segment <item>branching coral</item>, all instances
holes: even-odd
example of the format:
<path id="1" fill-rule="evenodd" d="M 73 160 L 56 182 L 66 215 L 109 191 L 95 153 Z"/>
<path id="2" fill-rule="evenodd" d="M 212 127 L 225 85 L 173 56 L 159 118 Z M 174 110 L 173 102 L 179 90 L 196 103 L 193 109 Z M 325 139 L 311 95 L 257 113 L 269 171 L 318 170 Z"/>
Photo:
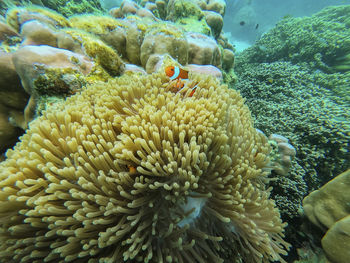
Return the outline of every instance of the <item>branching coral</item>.
<path id="1" fill-rule="evenodd" d="M 64 104 L 49 108 L 42 116 L 32 122 L 30 127 L 13 150 L 8 151 L 6 160 L 0 164 L 0 261 L 5 262 L 121 262 L 235 262 L 242 258 L 247 262 L 267 262 L 275 260 L 284 262 L 280 255 L 290 246 L 282 240 L 284 227 L 273 201 L 269 200 L 269 189 L 264 188 L 262 168 L 267 164 L 268 145 L 265 138 L 253 128 L 250 113 L 241 96 L 235 91 L 229 89 L 210 76 L 192 75 L 184 89 L 197 85 L 196 93 L 191 97 L 186 93 L 172 93 L 176 81 L 172 82 L 162 73 L 144 76 L 128 75 L 111 81 L 107 84 L 96 84 L 69 98 Z"/>

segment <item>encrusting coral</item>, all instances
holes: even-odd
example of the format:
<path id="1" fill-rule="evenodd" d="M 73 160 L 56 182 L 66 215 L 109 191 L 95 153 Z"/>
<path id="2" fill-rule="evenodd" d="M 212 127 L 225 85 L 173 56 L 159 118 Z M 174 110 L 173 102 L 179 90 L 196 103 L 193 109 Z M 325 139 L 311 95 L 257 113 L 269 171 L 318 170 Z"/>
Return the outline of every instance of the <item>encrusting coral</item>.
<path id="1" fill-rule="evenodd" d="M 284 226 L 263 182 L 264 174 L 261 169 L 267 165 L 269 148 L 266 139 L 253 127 L 250 112 L 238 92 L 229 89 L 210 76 L 192 74 L 181 93 L 174 93 L 177 83 L 168 79 L 163 72 L 150 75 L 125 75 L 108 83 L 95 84 L 68 98 L 64 104 L 56 104 L 31 123 L 29 128 L 14 149 L 7 152 L 7 159 L 0 164 L 0 261 L 5 262 L 199 262 L 239 262 L 241 257 L 246 262 L 284 261 L 279 254 L 285 254 L 290 245 L 282 240 Z M 197 89 L 191 98 L 187 95 L 195 84 Z"/>

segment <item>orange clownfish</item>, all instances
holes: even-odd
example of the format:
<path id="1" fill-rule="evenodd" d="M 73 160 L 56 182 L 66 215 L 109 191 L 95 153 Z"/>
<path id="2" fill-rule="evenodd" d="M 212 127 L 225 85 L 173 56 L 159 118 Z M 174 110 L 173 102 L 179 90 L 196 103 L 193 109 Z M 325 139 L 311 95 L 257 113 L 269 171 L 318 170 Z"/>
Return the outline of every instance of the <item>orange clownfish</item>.
<path id="1" fill-rule="evenodd" d="M 165 69 L 166 76 L 167 75 L 170 79 L 171 81 L 176 80 L 177 80 L 177 86 L 176 84 L 177 91 L 175 92 L 180 92 L 185 86 L 185 81 L 189 80 L 188 79 L 188 71 L 181 68 L 177 66 L 167 66 Z M 192 97 L 197 87 L 198 86 L 194 86 L 191 90 L 188 96 L 191 97 Z"/>
<path id="2" fill-rule="evenodd" d="M 169 80 L 184 79 L 188 79 L 188 71 L 184 70 L 177 66 L 167 66 L 165 69 L 165 70 L 166 75 L 171 79 Z"/>

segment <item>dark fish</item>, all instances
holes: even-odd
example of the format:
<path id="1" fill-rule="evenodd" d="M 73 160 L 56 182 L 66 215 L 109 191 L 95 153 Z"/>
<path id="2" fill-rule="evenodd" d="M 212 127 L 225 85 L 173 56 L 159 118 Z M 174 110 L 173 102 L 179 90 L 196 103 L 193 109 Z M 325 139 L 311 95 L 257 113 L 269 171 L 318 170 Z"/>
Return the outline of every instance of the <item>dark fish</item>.
<path id="1" fill-rule="evenodd" d="M 260 24 L 256 24 L 255 29 L 258 29 L 259 25 Z"/>
<path id="2" fill-rule="evenodd" d="M 245 21 L 241 21 L 239 24 L 242 26 L 245 25 Z"/>

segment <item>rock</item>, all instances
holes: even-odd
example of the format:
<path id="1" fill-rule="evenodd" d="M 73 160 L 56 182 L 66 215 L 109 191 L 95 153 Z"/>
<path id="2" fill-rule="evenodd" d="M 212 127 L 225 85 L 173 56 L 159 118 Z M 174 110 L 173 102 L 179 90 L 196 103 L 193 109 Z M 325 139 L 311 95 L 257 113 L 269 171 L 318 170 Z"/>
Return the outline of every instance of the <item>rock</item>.
<path id="1" fill-rule="evenodd" d="M 350 215 L 349 215 L 338 221 L 330 228 L 322 239 L 321 243 L 324 250 L 326 254 L 328 259 L 333 263 L 348 263 L 350 256 Z"/>
<path id="2" fill-rule="evenodd" d="M 55 48 L 49 46 L 43 45 L 41 46 L 25 46 L 17 50 L 13 55 L 13 62 L 17 72 L 20 77 L 23 88 L 31 97 L 25 109 L 23 122 L 15 121 L 18 126 L 25 129 L 28 123 L 34 116 L 37 98 L 42 95 L 56 95 L 69 94 L 75 91 L 81 84 L 81 79 L 79 79 L 79 74 L 85 75 L 89 73 L 94 65 L 94 63 L 87 57 L 67 50 Z"/>
<path id="3" fill-rule="evenodd" d="M 4 22 L 0 21 L 0 42 L 1 42 L 15 36 L 19 36 L 17 32 L 11 27 Z"/>
<path id="4" fill-rule="evenodd" d="M 319 189 L 312 192 L 303 200 L 303 205 L 305 214 L 311 222 L 319 227 L 324 231 L 328 230 L 333 224 L 339 220 L 349 215 L 350 213 L 350 197 L 349 193 L 350 185 L 350 170 L 347 171 L 339 175 L 335 178 L 327 183 Z"/>
<path id="5" fill-rule="evenodd" d="M 62 31 L 61 32 L 57 32 L 56 37 L 57 35 L 57 47 L 61 49 L 65 49 L 71 51 L 75 53 L 84 54 L 84 49 L 81 43 L 77 41 L 74 40 L 72 36 Z"/>
<path id="6" fill-rule="evenodd" d="M 13 145 L 16 141 L 21 132 L 20 129 L 16 128 L 9 120 L 13 115 L 19 115 L 23 116 L 23 111 L 27 103 L 29 96 L 23 89 L 21 85 L 20 79 L 15 70 L 14 66 L 12 62 L 12 54 L 3 52 L 0 51 L 0 119 L 0 153 L 4 152 L 8 147 Z"/>
<path id="7" fill-rule="evenodd" d="M 145 67 L 150 56 L 154 54 L 158 54 L 160 55 L 164 54 L 168 54 L 177 60 L 181 64 L 187 64 L 188 55 L 188 44 L 186 40 L 185 35 L 179 28 L 174 25 L 169 24 L 160 25 L 149 30 L 146 34 L 144 38 L 143 42 L 141 46 L 141 66 Z"/>
<path id="8" fill-rule="evenodd" d="M 35 90 L 34 80 L 48 68 L 68 68 L 86 75 L 89 73 L 93 66 L 93 62 L 88 58 L 80 54 L 77 54 L 67 50 L 56 48 L 44 45 L 40 46 L 24 46 L 16 51 L 13 56 L 13 61 L 15 68 L 21 79 L 22 85 L 28 94 L 32 94 Z"/>
<path id="9" fill-rule="evenodd" d="M 136 14 L 137 11 L 140 7 L 137 5 L 138 4 L 134 2 L 129 0 L 124 0 L 121 5 L 120 8 L 122 12 L 124 15 L 131 14 Z"/>
<path id="10" fill-rule="evenodd" d="M 0 104 L 0 153 L 2 153 L 10 146 L 16 142 L 18 137 L 20 133 L 19 129 L 12 125 L 9 121 L 9 115 L 10 109 Z"/>
<path id="11" fill-rule="evenodd" d="M 115 7 L 115 8 L 110 9 L 109 13 L 112 17 L 117 18 L 124 18 L 124 15 L 122 11 L 119 7 Z"/>
<path id="12" fill-rule="evenodd" d="M 116 28 L 107 34 L 101 35 L 101 39 L 107 44 L 117 51 L 121 58 L 127 58 L 127 54 L 126 49 L 127 49 L 126 40 L 126 29 L 121 27 L 118 27 Z"/>
<path id="13" fill-rule="evenodd" d="M 153 54 L 152 54 L 147 61 L 146 66 L 146 71 L 149 75 L 150 74 L 154 72 L 158 72 L 156 71 L 160 70 L 164 63 L 164 61 L 166 58 L 170 59 L 170 56 L 166 54 L 167 55 Z M 172 57 L 171 59 L 173 60 Z"/>
<path id="14" fill-rule="evenodd" d="M 57 47 L 57 39 L 56 32 L 48 26 L 38 21 L 34 20 L 32 20 L 24 23 L 21 28 L 21 33 L 20 31 L 21 36 L 23 39 L 22 45 L 46 45 L 54 47 Z"/>
<path id="15" fill-rule="evenodd" d="M 211 29 L 212 33 L 215 38 L 218 38 L 220 35 L 221 31 L 223 27 L 223 17 L 219 14 L 215 12 L 211 11 L 205 11 L 204 14 L 205 14 L 205 18 L 207 23 Z"/>
<path id="16" fill-rule="evenodd" d="M 6 112 L 8 118 L 9 116 L 9 112 L 13 110 L 18 111 L 23 111 L 29 99 L 29 95 L 25 92 L 23 88 L 19 77 L 15 69 L 14 65 L 12 61 L 12 54 L 8 53 L 0 52 L 0 73 L 1 71 L 0 78 L 0 105 L 4 105 Z"/>
<path id="17" fill-rule="evenodd" d="M 150 10 L 149 10 L 145 8 L 141 8 L 137 10 L 136 15 L 140 17 L 147 17 L 152 19 L 153 20 L 157 20 L 157 19 Z"/>
<path id="18" fill-rule="evenodd" d="M 198 33 L 188 32 L 186 36 L 189 46 L 189 52 L 188 63 L 192 64 L 205 65 L 213 65 L 221 69 L 221 55 L 219 47 L 214 39 L 202 34 Z"/>
<path id="19" fill-rule="evenodd" d="M 128 27 L 126 31 L 126 51 L 127 57 L 130 63 L 138 65 L 141 65 L 141 60 L 140 56 L 141 52 L 140 48 L 143 40 L 143 33 L 138 30 L 137 26 L 133 24 Z"/>
<path id="20" fill-rule="evenodd" d="M 194 2 L 190 0 L 169 0 L 167 7 L 167 20 L 169 20 L 175 22 L 182 18 L 187 18 L 192 17 L 196 19 L 196 20 L 200 20 L 203 16 L 203 13 L 200 7 Z"/>
<path id="21" fill-rule="evenodd" d="M 226 71 L 228 71 L 233 68 L 234 64 L 234 61 L 235 57 L 233 51 L 229 49 L 223 49 L 223 53 L 222 68 Z"/>
<path id="22" fill-rule="evenodd" d="M 322 246 L 328 259 L 333 263 L 345 263 L 349 262 L 350 254 L 350 197 L 349 193 L 350 185 L 350 169 L 349 169 L 336 177 L 317 190 L 309 194 L 303 201 L 303 205 L 305 214 L 311 222 L 326 232 L 321 241 Z"/>
<path id="23" fill-rule="evenodd" d="M 13 8 L 8 11 L 6 15 L 7 23 L 19 32 L 21 27 L 25 22 L 35 20 L 47 25 L 57 28 L 69 27 L 69 23 L 67 19 L 63 16 L 54 11 L 44 8 L 37 7 L 33 6 L 34 7 Z"/>
<path id="24" fill-rule="evenodd" d="M 209 0 L 206 8 L 207 10 L 214 11 L 218 13 L 223 17 L 225 13 L 226 5 L 225 0 Z"/>
<path id="25" fill-rule="evenodd" d="M 221 70 L 214 66 L 210 65 L 204 65 L 189 64 L 187 67 L 189 71 L 198 73 L 207 75 L 211 75 L 219 79 L 222 79 L 222 74 Z"/>
<path id="26" fill-rule="evenodd" d="M 128 72 L 136 73 L 147 74 L 145 70 L 141 67 L 133 64 L 125 64 L 125 69 L 124 73 L 130 73 Z"/>
<path id="27" fill-rule="evenodd" d="M 281 135 L 277 134 L 271 134 L 268 139 L 271 140 L 275 141 L 277 143 L 288 143 L 289 140 L 285 137 Z"/>

